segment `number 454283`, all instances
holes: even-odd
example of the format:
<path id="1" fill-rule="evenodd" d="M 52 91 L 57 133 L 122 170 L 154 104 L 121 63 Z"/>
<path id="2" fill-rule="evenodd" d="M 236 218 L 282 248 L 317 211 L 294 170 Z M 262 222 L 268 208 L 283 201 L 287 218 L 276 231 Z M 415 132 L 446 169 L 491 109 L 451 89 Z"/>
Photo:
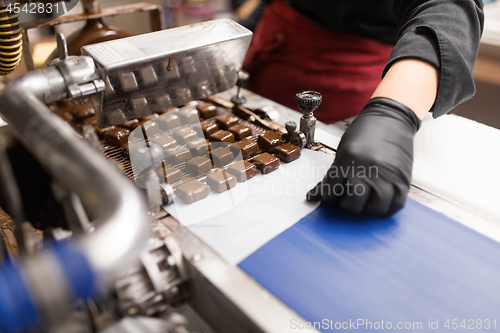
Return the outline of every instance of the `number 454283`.
<path id="1" fill-rule="evenodd" d="M 44 13 L 48 14 L 55 13 L 59 13 L 59 3 L 54 4 L 50 3 L 27 3 L 23 4 L 15 3 L 14 4 L 10 3 L 9 4 L 6 9 L 9 13 L 22 13 L 20 12 L 34 14 L 38 13 L 40 14 Z"/>
<path id="2" fill-rule="evenodd" d="M 444 328 L 456 330 L 457 329 L 470 330 L 493 329 L 497 329 L 497 322 L 495 318 L 495 320 L 483 319 L 485 320 L 479 319 L 464 319 L 460 323 L 458 319 L 449 319 L 444 323 Z"/>

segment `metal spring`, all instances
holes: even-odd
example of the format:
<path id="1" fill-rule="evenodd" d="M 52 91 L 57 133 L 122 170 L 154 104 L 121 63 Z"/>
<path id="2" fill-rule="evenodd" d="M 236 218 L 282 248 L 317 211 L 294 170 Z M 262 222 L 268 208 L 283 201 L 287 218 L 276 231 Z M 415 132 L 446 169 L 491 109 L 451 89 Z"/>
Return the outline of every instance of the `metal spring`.
<path id="1" fill-rule="evenodd" d="M 0 6 L 0 75 L 4 76 L 9 74 L 14 71 L 21 61 L 22 51 L 22 46 L 23 42 L 19 17 L 19 13 L 16 13 L 8 11 L 6 6 Z"/>

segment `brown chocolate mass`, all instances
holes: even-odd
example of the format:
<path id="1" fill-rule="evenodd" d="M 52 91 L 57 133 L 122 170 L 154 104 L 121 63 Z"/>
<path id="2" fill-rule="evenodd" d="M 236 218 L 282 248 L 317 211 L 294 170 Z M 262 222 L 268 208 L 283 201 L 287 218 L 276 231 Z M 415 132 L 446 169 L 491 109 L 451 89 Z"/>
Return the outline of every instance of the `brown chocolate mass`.
<path id="1" fill-rule="evenodd" d="M 271 131 L 270 131 L 259 136 L 257 141 L 260 148 L 270 153 L 273 153 L 275 148 L 280 145 L 284 143 L 281 137 L 278 133 Z"/>
<path id="2" fill-rule="evenodd" d="M 225 171 L 217 171 L 208 175 L 207 180 L 207 184 L 216 192 L 220 193 L 228 190 L 236 186 L 236 182 L 237 182 L 235 177 L 229 173 Z"/>
<path id="3" fill-rule="evenodd" d="M 203 131 L 204 136 L 207 138 L 212 134 L 219 130 L 219 128 L 217 124 L 211 121 L 204 121 L 200 123 Z"/>
<path id="4" fill-rule="evenodd" d="M 256 166 L 253 164 L 246 161 L 238 161 L 230 165 L 226 171 L 234 175 L 239 182 L 244 182 L 253 177 L 256 175 Z"/>
<path id="5" fill-rule="evenodd" d="M 285 143 L 275 148 L 274 153 L 274 155 L 284 162 L 288 163 L 293 161 L 297 159 L 301 156 L 301 149 L 297 146 L 289 143 Z"/>
<path id="6" fill-rule="evenodd" d="M 251 162 L 256 165 L 256 166 L 262 174 L 267 174 L 274 171 L 279 168 L 280 164 L 280 159 L 268 153 L 262 153 L 252 158 Z"/>
<path id="7" fill-rule="evenodd" d="M 203 183 L 197 180 L 192 180 L 178 186 L 175 191 L 175 194 L 183 199 L 187 204 L 192 203 L 201 200 L 205 198 L 209 195 L 210 191 L 210 187 Z"/>
<path id="8" fill-rule="evenodd" d="M 238 117 L 231 114 L 226 114 L 216 118 L 216 121 L 219 126 L 219 128 L 226 130 L 235 125 L 238 124 L 239 120 L 239 118 Z"/>
<path id="9" fill-rule="evenodd" d="M 241 153 L 242 154 L 242 158 L 246 158 L 258 152 L 259 148 L 258 144 L 254 141 L 249 139 L 243 139 L 240 141 L 235 143 L 230 146 L 230 149 L 233 153 L 236 156 Z"/>
<path id="10" fill-rule="evenodd" d="M 199 112 L 201 117 L 204 119 L 210 118 L 216 116 L 217 114 L 217 107 L 214 105 L 210 103 L 203 102 L 199 104 L 196 107 Z"/>
<path id="11" fill-rule="evenodd" d="M 122 147 L 123 146 L 128 142 L 128 138 L 130 134 L 130 131 L 124 128 L 123 128 L 118 127 L 113 129 L 109 130 L 104 133 L 104 141 L 110 145 L 114 146 L 118 146 Z"/>
<path id="12" fill-rule="evenodd" d="M 215 149 L 211 150 L 211 155 L 214 167 L 221 167 L 226 165 L 230 163 L 234 160 L 234 156 L 232 152 L 226 148 L 220 147 Z"/>
<path id="13" fill-rule="evenodd" d="M 223 130 L 218 130 L 210 135 L 209 138 L 210 141 L 219 142 L 227 142 L 231 143 L 235 141 L 235 138 L 233 133 Z"/>
<path id="14" fill-rule="evenodd" d="M 212 164 L 210 159 L 206 157 L 198 156 L 193 158 L 186 162 L 185 169 L 190 175 L 197 176 L 206 172 L 212 169 Z"/>
<path id="15" fill-rule="evenodd" d="M 203 138 L 199 138 L 189 142 L 186 144 L 187 148 L 191 151 L 192 156 L 205 156 L 209 154 L 209 145 L 205 139 Z"/>

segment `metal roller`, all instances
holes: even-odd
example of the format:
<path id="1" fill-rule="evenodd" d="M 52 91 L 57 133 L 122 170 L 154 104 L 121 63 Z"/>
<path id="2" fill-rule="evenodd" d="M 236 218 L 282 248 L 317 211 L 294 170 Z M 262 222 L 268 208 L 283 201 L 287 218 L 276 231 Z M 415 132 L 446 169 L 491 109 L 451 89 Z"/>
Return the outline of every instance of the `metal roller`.
<path id="1" fill-rule="evenodd" d="M 22 54 L 22 35 L 19 17 L 19 13 L 9 12 L 6 6 L 2 5 L 0 8 L 0 75 L 4 76 L 13 72 L 20 63 Z"/>

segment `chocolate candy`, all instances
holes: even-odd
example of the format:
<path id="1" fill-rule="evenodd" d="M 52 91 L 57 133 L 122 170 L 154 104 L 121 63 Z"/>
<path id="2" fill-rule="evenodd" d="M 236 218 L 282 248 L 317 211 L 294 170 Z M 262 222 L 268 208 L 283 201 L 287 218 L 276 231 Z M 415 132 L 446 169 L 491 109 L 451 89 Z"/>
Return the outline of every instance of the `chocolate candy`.
<path id="1" fill-rule="evenodd" d="M 174 136 L 177 140 L 179 143 L 184 144 L 190 141 L 194 140 L 198 138 L 198 135 L 196 131 L 189 127 L 184 127 L 186 128 L 181 128 L 174 131 Z"/>
<path id="2" fill-rule="evenodd" d="M 109 130 L 104 133 L 104 138 L 105 142 L 111 145 L 116 146 L 123 146 L 128 142 L 128 138 L 130 134 L 130 131 L 124 128 L 123 128 L 118 127 L 113 129 Z"/>
<path id="3" fill-rule="evenodd" d="M 170 96 L 166 93 L 162 92 L 157 92 L 154 97 L 153 99 L 154 99 L 155 108 L 156 110 L 160 109 L 164 109 L 171 105 L 171 100 Z M 161 114 L 165 112 L 163 111 L 159 113 Z"/>
<path id="4" fill-rule="evenodd" d="M 161 182 L 163 182 L 171 184 L 175 183 L 181 180 L 183 175 L 180 169 L 173 167 L 169 166 L 163 167 L 161 166 L 155 170 L 158 175 L 160 178 Z"/>
<path id="5" fill-rule="evenodd" d="M 87 103 L 82 105 L 73 105 L 73 109 L 72 111 L 74 114 L 78 119 L 82 119 L 90 117 L 94 115 L 95 115 L 95 111 L 93 107 L 91 101 Z"/>
<path id="6" fill-rule="evenodd" d="M 268 153 L 263 153 L 254 157 L 251 161 L 259 169 L 262 174 L 267 174 L 274 171 L 279 168 L 280 164 L 280 159 Z"/>
<path id="7" fill-rule="evenodd" d="M 138 84 L 135 76 L 133 72 L 124 72 L 119 75 L 119 80 L 123 91 L 125 92 L 129 92 L 134 91 L 139 89 Z"/>
<path id="8" fill-rule="evenodd" d="M 162 111 L 158 112 L 160 115 L 170 112 L 174 111 L 178 111 L 179 109 L 175 107 L 171 108 L 169 108 Z"/>
<path id="9" fill-rule="evenodd" d="M 151 139 L 151 141 L 155 142 L 161 145 L 164 150 L 165 151 L 169 149 L 169 148 L 177 145 L 177 141 L 171 137 L 166 135 L 163 136 Z"/>
<path id="10" fill-rule="evenodd" d="M 205 198 L 209 195 L 210 191 L 210 187 L 203 183 L 197 180 L 192 180 L 178 186 L 175 191 L 175 194 L 183 199 L 187 204 L 192 203 L 200 200 Z"/>
<path id="11" fill-rule="evenodd" d="M 234 175 L 239 182 L 244 182 L 249 179 L 255 176 L 256 174 L 256 166 L 253 164 L 246 161 L 238 161 L 230 165 L 226 171 Z"/>
<path id="12" fill-rule="evenodd" d="M 254 141 L 249 139 L 244 139 L 240 141 L 233 144 L 229 147 L 232 152 L 236 157 L 241 151 L 242 157 L 242 158 L 246 158 L 256 153 L 259 149 L 258 143 Z"/>
<path id="13" fill-rule="evenodd" d="M 234 160 L 234 156 L 232 152 L 226 148 L 220 147 L 215 149 L 211 150 L 211 155 L 214 167 L 221 167 L 226 165 L 230 163 Z"/>
<path id="14" fill-rule="evenodd" d="M 205 139 L 203 138 L 198 138 L 187 143 L 187 147 L 191 152 L 192 156 L 203 156 L 208 155 L 209 151 L 209 145 Z"/>
<path id="15" fill-rule="evenodd" d="M 257 141 L 260 148 L 270 153 L 273 153 L 275 148 L 276 147 L 284 143 L 280 135 L 275 132 L 271 131 L 270 131 L 259 136 Z"/>
<path id="16" fill-rule="evenodd" d="M 186 107 L 184 108 L 183 108 L 178 111 L 178 115 L 179 115 L 183 124 L 194 124 L 200 121 L 198 112 L 196 108 L 192 107 Z"/>
<path id="17" fill-rule="evenodd" d="M 140 115 L 145 113 L 148 106 L 148 103 L 146 98 L 142 96 L 138 96 L 131 99 L 131 106 L 136 115 Z"/>
<path id="18" fill-rule="evenodd" d="M 178 164 L 186 161 L 190 159 L 191 159 L 191 153 L 186 147 L 177 145 L 178 146 L 168 147 L 164 154 L 165 160 L 167 164 L 169 166 Z"/>
<path id="19" fill-rule="evenodd" d="M 105 133 L 110 130 L 115 129 L 115 126 L 111 126 L 106 128 L 100 128 L 96 123 L 94 126 L 93 124 L 96 133 L 100 139 L 103 139 Z"/>
<path id="20" fill-rule="evenodd" d="M 160 131 L 166 131 L 171 130 L 180 126 L 181 126 L 181 122 L 179 117 L 176 112 L 169 112 L 159 116 L 159 117 L 153 120 L 155 122 L 159 125 Z"/>
<path id="21" fill-rule="evenodd" d="M 152 121 L 146 121 L 140 122 L 131 126 L 135 126 L 135 128 L 132 132 L 131 134 L 131 138 L 136 139 L 143 139 L 144 131 L 145 133 L 148 138 L 160 132 L 159 127 L 159 125 L 155 122 L 151 120 Z"/>
<path id="22" fill-rule="evenodd" d="M 106 115 L 106 119 L 107 117 L 108 122 L 113 124 L 125 122 L 127 120 L 123 112 L 121 107 L 113 107 Z"/>
<path id="23" fill-rule="evenodd" d="M 200 114 L 202 118 L 206 119 L 209 118 L 213 117 L 217 115 L 217 107 L 214 105 L 210 103 L 206 103 L 205 102 L 198 104 L 196 107 Z"/>
<path id="24" fill-rule="evenodd" d="M 233 133 L 223 130 L 218 130 L 210 135 L 209 138 L 210 141 L 221 142 L 229 142 L 231 143 L 235 141 L 235 138 Z"/>
<path id="25" fill-rule="evenodd" d="M 205 121 L 201 122 L 201 127 L 203 131 L 205 137 L 207 138 L 212 134 L 219 130 L 219 128 L 217 124 L 213 122 L 209 121 Z"/>
<path id="26" fill-rule="evenodd" d="M 154 85 L 154 84 L 158 83 L 158 78 L 154 69 L 152 66 L 148 66 L 139 70 L 139 73 L 142 80 L 142 83 L 146 86 Z"/>
<path id="27" fill-rule="evenodd" d="M 134 129 L 138 126 L 139 122 L 139 120 L 137 119 L 134 119 L 127 121 L 118 125 L 120 127 L 125 128 L 129 130 L 133 130 Z"/>
<path id="28" fill-rule="evenodd" d="M 220 128 L 226 130 L 230 127 L 235 125 L 238 124 L 239 120 L 239 118 L 231 114 L 226 114 L 216 118 L 216 121 Z"/>
<path id="29" fill-rule="evenodd" d="M 146 116 L 144 116 L 139 118 L 139 121 L 144 122 L 158 117 L 158 115 L 154 113 Z"/>
<path id="30" fill-rule="evenodd" d="M 97 118 L 94 116 L 86 118 L 83 120 L 83 124 L 96 125 L 97 123 Z"/>
<path id="31" fill-rule="evenodd" d="M 241 140 L 244 138 L 252 135 L 252 131 L 249 127 L 242 125 L 237 124 L 230 127 L 228 130 L 229 131 L 235 135 L 236 140 Z"/>
<path id="32" fill-rule="evenodd" d="M 194 176 L 197 176 L 211 170 L 212 166 L 211 160 L 210 159 L 205 157 L 198 156 L 191 159 L 187 162 L 186 161 L 185 169 L 188 173 Z"/>
<path id="33" fill-rule="evenodd" d="M 236 186 L 236 182 L 237 182 L 235 177 L 229 173 L 225 171 L 218 171 L 211 174 L 207 176 L 207 184 L 216 192 L 220 193 L 228 190 Z"/>
<path id="34" fill-rule="evenodd" d="M 274 153 L 275 156 L 279 158 L 284 162 L 288 163 L 293 161 L 297 159 L 301 156 L 301 149 L 297 146 L 289 143 L 285 143 L 275 148 Z"/>

